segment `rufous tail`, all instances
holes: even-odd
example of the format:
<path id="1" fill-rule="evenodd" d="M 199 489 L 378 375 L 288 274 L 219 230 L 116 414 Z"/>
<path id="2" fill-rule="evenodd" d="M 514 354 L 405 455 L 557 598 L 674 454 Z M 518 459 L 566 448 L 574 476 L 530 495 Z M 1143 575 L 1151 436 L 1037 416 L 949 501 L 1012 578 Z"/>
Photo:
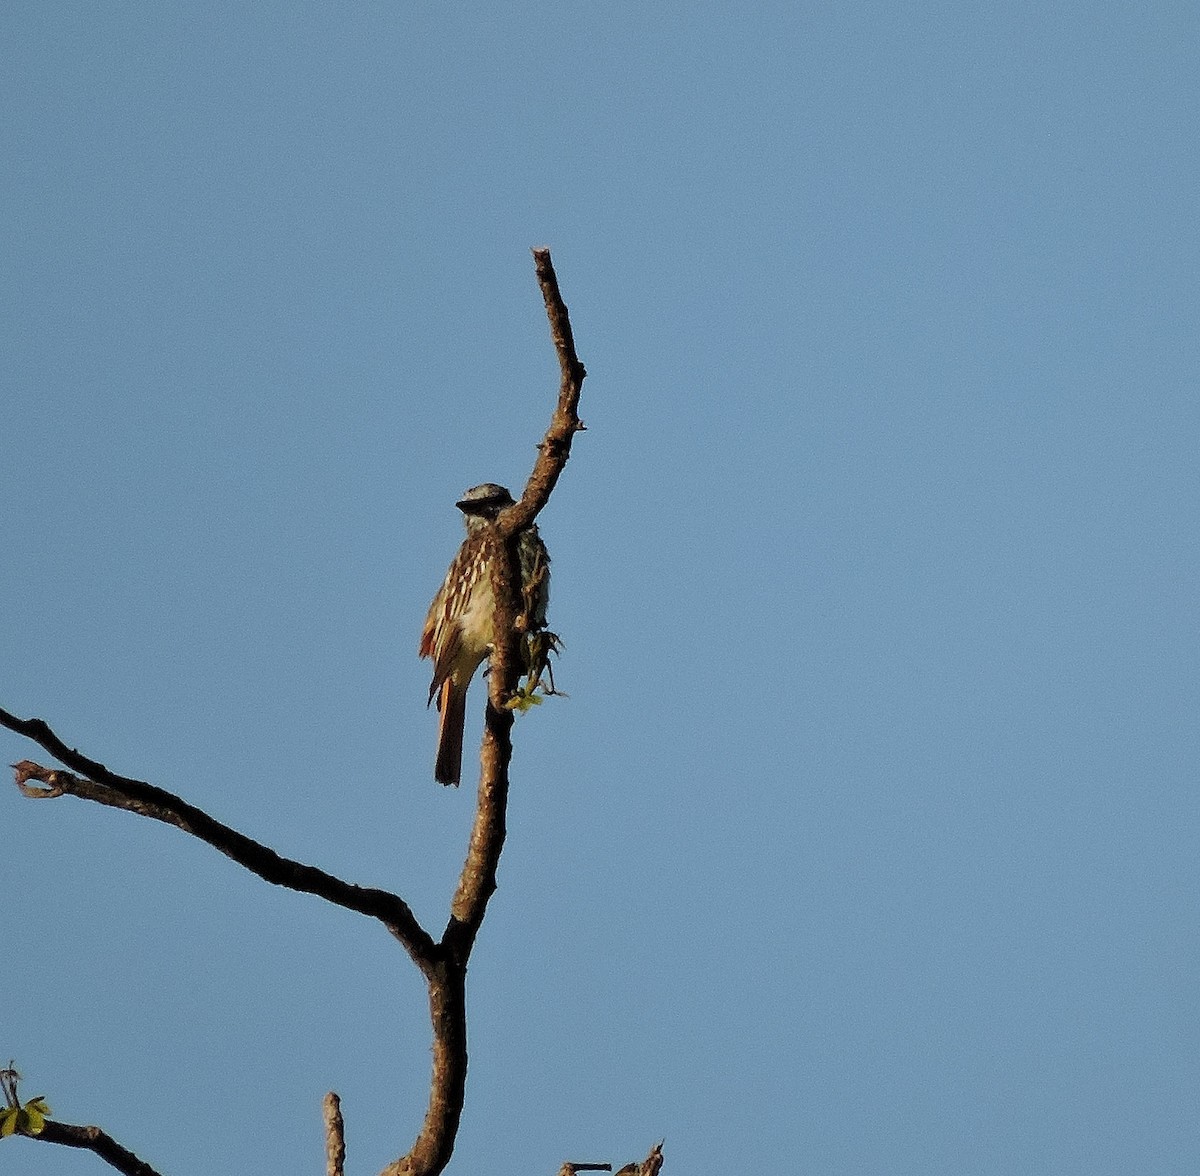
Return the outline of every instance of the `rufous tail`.
<path id="1" fill-rule="evenodd" d="M 465 718 L 466 689 L 456 687 L 451 678 L 447 678 L 442 686 L 438 703 L 440 715 L 438 744 L 435 767 L 435 780 L 445 785 L 458 785 L 460 781 Z"/>

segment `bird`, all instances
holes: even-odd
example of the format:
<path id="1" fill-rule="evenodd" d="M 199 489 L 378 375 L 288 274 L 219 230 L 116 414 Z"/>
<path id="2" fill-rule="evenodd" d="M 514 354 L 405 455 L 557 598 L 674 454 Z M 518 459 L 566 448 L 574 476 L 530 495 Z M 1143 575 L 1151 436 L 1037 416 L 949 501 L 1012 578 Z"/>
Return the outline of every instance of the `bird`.
<path id="1" fill-rule="evenodd" d="M 466 697 L 471 679 L 493 647 L 495 604 L 490 559 L 492 544 L 490 526 L 504 509 L 515 504 L 509 489 L 495 483 L 485 483 L 468 489 L 455 505 L 463 513 L 467 534 L 430 606 L 420 640 L 419 655 L 433 659 L 433 674 L 428 703 L 438 696 L 439 728 L 434 777 L 445 786 L 460 784 Z M 549 590 L 549 555 L 533 523 L 518 533 L 517 540 L 525 632 L 545 629 Z"/>

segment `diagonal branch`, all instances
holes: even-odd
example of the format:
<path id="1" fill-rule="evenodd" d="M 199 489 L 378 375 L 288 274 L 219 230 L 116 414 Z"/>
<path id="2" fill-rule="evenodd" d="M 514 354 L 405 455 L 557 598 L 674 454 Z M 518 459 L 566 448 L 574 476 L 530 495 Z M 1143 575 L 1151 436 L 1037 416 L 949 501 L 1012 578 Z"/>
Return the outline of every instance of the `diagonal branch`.
<path id="1" fill-rule="evenodd" d="M 561 296 L 548 248 L 533 249 L 536 274 L 543 297 L 560 368 L 560 386 L 557 404 L 549 427 L 539 447 L 540 452 L 519 502 L 504 512 L 499 522 L 502 535 L 507 538 L 528 526 L 545 506 L 568 460 L 574 434 L 586 428 L 578 416 L 578 404 L 586 369 L 577 356 L 567 308 Z"/>
<path id="2" fill-rule="evenodd" d="M 74 1148 L 90 1150 L 126 1176 L 160 1176 L 157 1171 L 130 1151 L 119 1144 L 100 1128 L 95 1126 L 82 1126 L 63 1123 L 53 1120 L 46 1120 L 40 1133 L 29 1138 Z"/>
<path id="3" fill-rule="evenodd" d="M 438 953 L 436 946 L 402 899 L 386 891 L 354 885 L 312 866 L 285 857 L 220 822 L 174 794 L 150 784 L 113 773 L 102 764 L 67 746 L 43 720 L 19 718 L 0 708 L 0 724 L 36 742 L 74 772 L 46 768 L 26 760 L 14 766 L 17 784 L 28 797 L 71 795 L 161 821 L 199 838 L 268 882 L 319 897 L 382 922 L 421 968 Z M 30 789 L 28 780 L 39 780 L 47 789 Z"/>

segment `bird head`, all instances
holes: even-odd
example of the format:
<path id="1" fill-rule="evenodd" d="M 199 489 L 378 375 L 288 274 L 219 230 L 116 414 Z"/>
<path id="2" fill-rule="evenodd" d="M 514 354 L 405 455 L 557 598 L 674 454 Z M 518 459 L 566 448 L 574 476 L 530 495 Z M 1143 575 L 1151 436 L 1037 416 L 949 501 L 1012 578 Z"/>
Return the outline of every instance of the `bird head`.
<path id="1" fill-rule="evenodd" d="M 503 509 L 513 505 L 515 501 L 507 488 L 494 483 L 485 483 L 468 489 L 456 504 L 459 510 L 465 515 L 468 526 L 476 519 L 494 521 Z"/>

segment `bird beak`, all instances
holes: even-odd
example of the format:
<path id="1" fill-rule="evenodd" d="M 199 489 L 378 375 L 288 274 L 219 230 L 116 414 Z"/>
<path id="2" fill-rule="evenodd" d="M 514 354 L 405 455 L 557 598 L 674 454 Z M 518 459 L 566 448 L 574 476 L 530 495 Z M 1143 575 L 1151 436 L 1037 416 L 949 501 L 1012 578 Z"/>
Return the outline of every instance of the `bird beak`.
<path id="1" fill-rule="evenodd" d="M 472 515 L 484 514 L 489 511 L 499 511 L 514 503 L 510 500 L 494 498 L 489 499 L 464 499 L 455 503 L 456 507 L 465 514 Z"/>

